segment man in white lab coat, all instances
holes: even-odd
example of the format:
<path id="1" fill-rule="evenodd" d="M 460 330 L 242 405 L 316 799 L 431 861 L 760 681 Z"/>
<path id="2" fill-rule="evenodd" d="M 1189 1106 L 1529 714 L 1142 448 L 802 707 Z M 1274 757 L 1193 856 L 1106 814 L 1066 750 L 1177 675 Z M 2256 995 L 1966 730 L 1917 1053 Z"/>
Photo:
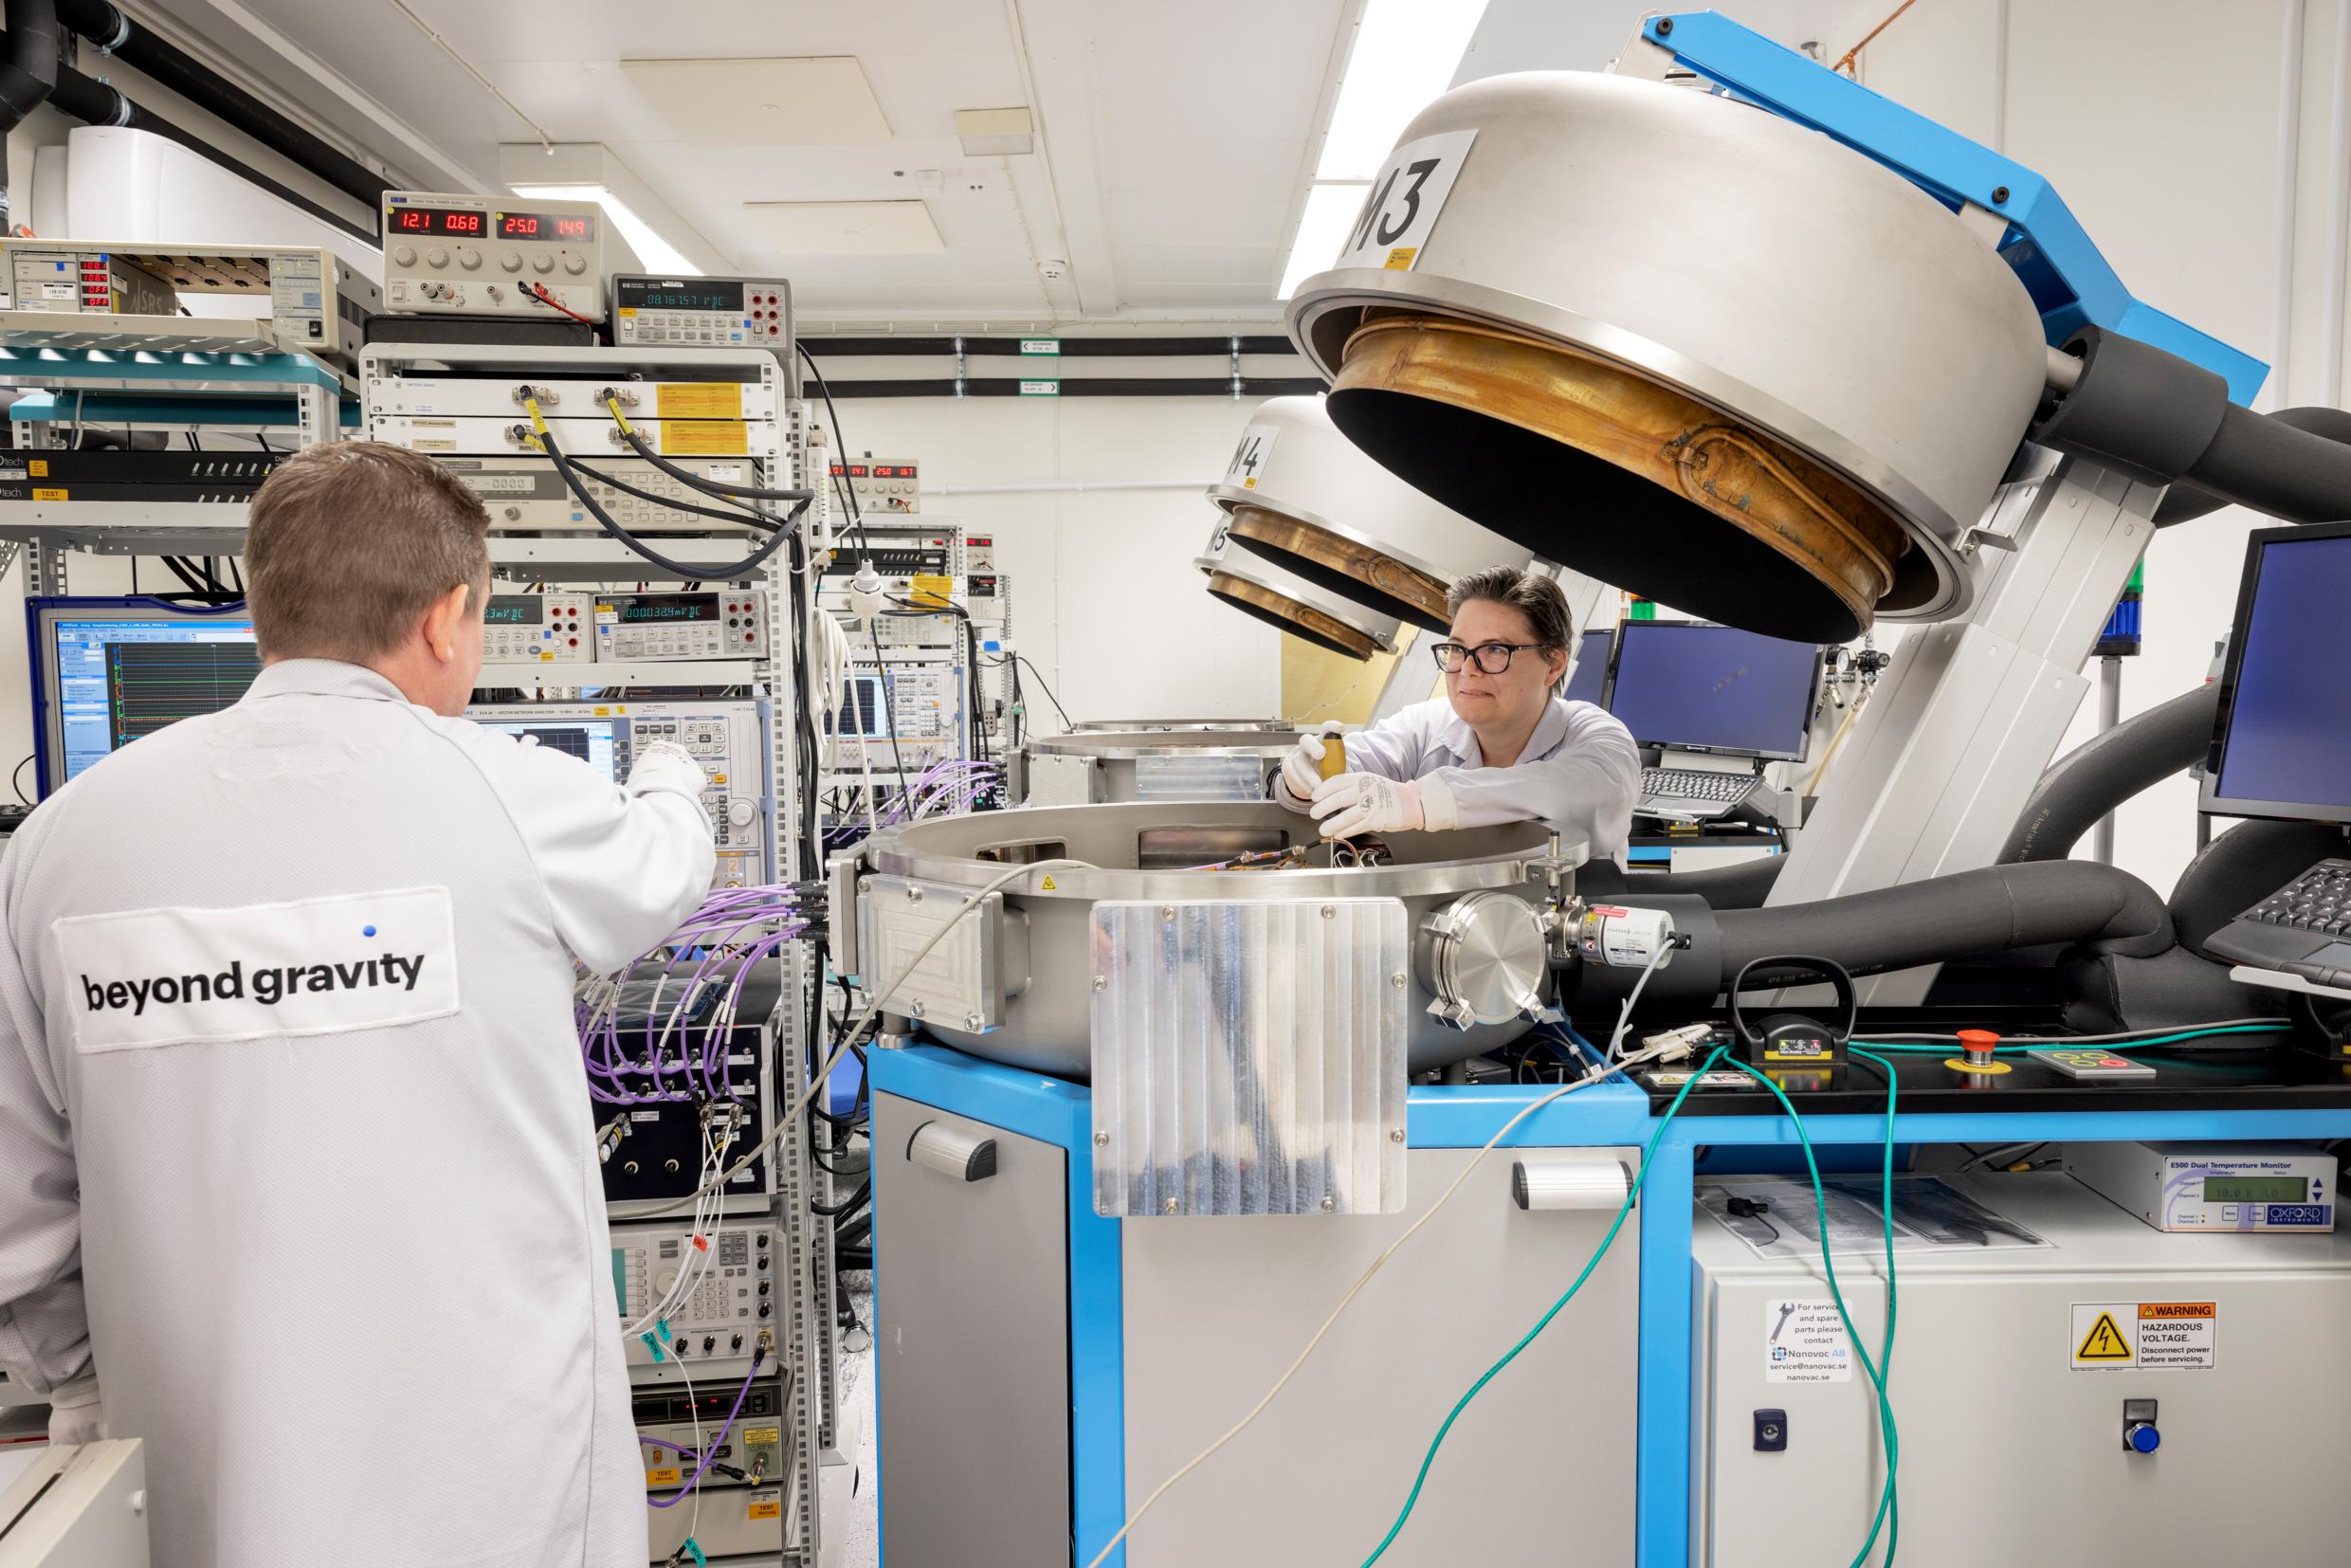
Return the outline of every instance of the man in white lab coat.
<path id="1" fill-rule="evenodd" d="M 1327 748 L 1322 735 L 1303 736 L 1272 787 L 1276 798 L 1293 811 L 1313 812 L 1325 837 L 1540 821 L 1573 843 L 1585 843 L 1591 859 L 1622 861 L 1642 775 L 1637 746 L 1623 724 L 1595 704 L 1561 698 L 1576 636 L 1558 582 L 1541 574 L 1499 565 L 1457 579 L 1449 594 L 1450 635 L 1432 648 L 1448 692 L 1343 738 L 1344 771 L 1325 780 L 1319 774 Z"/>
<path id="2" fill-rule="evenodd" d="M 697 764 L 675 747 L 641 757 L 625 789 L 574 757 L 487 733 L 459 717 L 478 674 L 490 569 L 479 500 L 429 459 L 371 443 L 313 447 L 280 466 L 253 501 L 246 558 L 263 672 L 242 702 L 141 738 L 89 769 L 29 816 L 0 871 L 0 1361 L 53 1404 L 55 1439 L 143 1438 L 155 1563 L 170 1568 L 642 1568 L 647 1533 L 601 1190 L 572 1012 L 574 962 L 610 970 L 665 936 L 706 891 L 715 863 Z"/>

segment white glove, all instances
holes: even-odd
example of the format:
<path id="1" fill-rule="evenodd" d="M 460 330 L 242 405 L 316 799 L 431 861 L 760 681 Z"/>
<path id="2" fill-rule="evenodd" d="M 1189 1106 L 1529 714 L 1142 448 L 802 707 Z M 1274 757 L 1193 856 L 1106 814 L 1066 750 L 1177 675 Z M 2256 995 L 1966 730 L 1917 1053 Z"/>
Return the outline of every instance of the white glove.
<path id="1" fill-rule="evenodd" d="M 1313 794 L 1311 810 L 1324 838 L 1351 837 L 1357 833 L 1420 830 L 1424 815 L 1418 783 L 1398 781 L 1367 773 L 1348 772 L 1322 782 Z"/>
<path id="2" fill-rule="evenodd" d="M 108 1434 L 99 1380 L 94 1374 L 67 1381 L 50 1394 L 49 1443 L 56 1446 L 81 1445 L 104 1440 Z"/>
<path id="3" fill-rule="evenodd" d="M 1283 762 L 1280 776 L 1283 788 L 1300 805 L 1311 802 L 1322 782 L 1319 767 L 1327 754 L 1323 737 L 1341 734 L 1345 725 L 1337 721 L 1326 721 L 1315 731 L 1303 735 Z"/>
<path id="4" fill-rule="evenodd" d="M 653 791 L 666 791 L 698 802 L 709 780 L 703 767 L 680 745 L 666 741 L 653 741 L 639 747 L 625 789 L 633 797 Z"/>

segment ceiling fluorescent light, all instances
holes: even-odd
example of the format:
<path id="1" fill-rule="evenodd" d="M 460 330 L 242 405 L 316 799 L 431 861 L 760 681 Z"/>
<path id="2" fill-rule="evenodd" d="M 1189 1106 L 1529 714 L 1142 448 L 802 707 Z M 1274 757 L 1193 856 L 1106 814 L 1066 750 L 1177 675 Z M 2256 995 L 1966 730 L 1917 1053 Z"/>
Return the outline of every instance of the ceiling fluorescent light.
<path id="1" fill-rule="evenodd" d="M 607 187 L 597 184 L 543 184 L 517 183 L 509 186 L 518 195 L 564 200 L 593 201 L 600 205 L 647 272 L 666 276 L 694 277 L 704 276 L 703 269 L 696 265 Z"/>
<path id="2" fill-rule="evenodd" d="M 955 117 L 957 131 L 966 156 L 1030 155 L 1034 151 L 1033 119 L 1026 106 L 1001 109 L 957 110 Z"/>
<path id="3" fill-rule="evenodd" d="M 1319 180 L 1371 180 L 1414 114 L 1447 89 L 1486 8 L 1486 0 L 1367 0 L 1314 176 Z"/>
<path id="4" fill-rule="evenodd" d="M 1318 184 L 1310 188 L 1295 243 L 1285 270 L 1277 299 L 1287 300 L 1302 280 L 1329 268 L 1359 213 L 1368 191 L 1368 181 Z"/>

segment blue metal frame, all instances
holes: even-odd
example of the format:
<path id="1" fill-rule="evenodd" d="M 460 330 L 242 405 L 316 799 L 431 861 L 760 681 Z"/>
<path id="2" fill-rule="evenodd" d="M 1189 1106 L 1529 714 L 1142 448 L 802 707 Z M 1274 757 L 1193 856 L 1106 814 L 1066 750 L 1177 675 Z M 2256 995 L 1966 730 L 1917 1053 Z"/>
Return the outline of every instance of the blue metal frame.
<path id="1" fill-rule="evenodd" d="M 1068 1160 L 1068 1282 L 1071 1496 L 1076 1564 L 1087 1561 L 1125 1518 L 1121 1223 L 1092 1212 L 1090 1092 L 1081 1085 L 983 1062 L 939 1047 L 915 1047 L 871 1054 L 873 1088 L 1062 1147 Z M 1692 1398 L 1695 1152 L 1699 1146 L 1788 1149 L 1800 1141 L 1786 1116 L 1685 1116 L 1668 1125 L 1651 1158 L 1641 1204 L 1636 1533 L 1637 1568 L 1685 1568 L 1688 1560 L 1694 1431 Z M 2351 1110 L 2149 1112 L 2080 1111 L 1899 1115 L 1890 1133 L 1900 1144 L 2172 1140 L 2226 1141 L 2351 1137 Z M 1646 1093 L 1620 1081 L 1576 1091 L 1530 1117 L 1506 1141 L 1512 1147 L 1640 1146 L 1656 1131 Z M 1488 1085 L 1412 1088 L 1408 1100 L 1410 1148 L 1477 1148 L 1543 1088 Z M 1821 1150 L 1882 1146 L 1890 1134 L 1883 1115 L 1825 1115 L 1804 1120 L 1804 1132 Z M 1123 1547 L 1107 1563 L 1124 1568 Z"/>
<path id="2" fill-rule="evenodd" d="M 35 744 L 35 800 L 46 800 L 52 790 L 49 781 L 51 759 L 46 741 L 46 720 L 53 700 L 47 680 L 41 629 L 43 613 L 48 610 L 67 613 L 83 611 L 139 610 L 175 618 L 250 617 L 245 602 L 220 606 L 189 606 L 149 596 L 100 596 L 54 595 L 29 597 L 25 600 L 33 738 Z"/>
<path id="3" fill-rule="evenodd" d="M 1061 1147 L 1068 1159 L 1067 1254 L 1072 1530 L 1079 1562 L 1087 1561 L 1124 1522 L 1123 1450 L 1123 1342 L 1121 1222 L 1095 1214 L 1092 1208 L 1090 1091 L 1083 1086 L 988 1063 L 942 1048 L 920 1046 L 868 1053 L 872 1088 Z M 1104 1568 L 1124 1568 L 1123 1545 L 1105 1561 Z M 876 1272 L 877 1304 L 886 1282 Z M 877 1211 L 876 1225 L 887 1224 L 887 1215 Z"/>
<path id="4" fill-rule="evenodd" d="M 1643 37 L 1674 55 L 1675 62 L 1772 113 L 1819 131 L 1904 176 L 1954 210 L 1970 203 L 2009 221 L 1997 251 L 2023 283 L 2042 317 L 2049 342 L 2059 346 L 2085 323 L 2101 326 L 2163 349 L 2224 377 L 2233 401 L 2249 405 L 2267 376 L 2268 365 L 2132 297 L 2054 188 L 2042 175 L 1714 12 L 1702 10 L 1653 16 L 1644 24 Z"/>

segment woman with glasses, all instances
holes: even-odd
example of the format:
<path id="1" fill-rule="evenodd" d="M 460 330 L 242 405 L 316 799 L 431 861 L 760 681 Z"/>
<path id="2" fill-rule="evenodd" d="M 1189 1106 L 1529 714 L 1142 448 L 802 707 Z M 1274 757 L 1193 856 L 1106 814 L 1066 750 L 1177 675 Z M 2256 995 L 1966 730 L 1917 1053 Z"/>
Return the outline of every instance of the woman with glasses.
<path id="1" fill-rule="evenodd" d="M 1591 858 L 1622 861 L 1641 776 L 1638 752 L 1625 726 L 1597 705 L 1562 699 L 1576 637 L 1564 593 L 1550 577 L 1500 565 L 1457 579 L 1449 594 L 1451 632 L 1432 649 L 1448 693 L 1343 739 L 1346 771 L 1325 780 L 1319 774 L 1325 749 L 1322 735 L 1306 735 L 1285 761 L 1272 792 L 1286 808 L 1314 814 L 1324 837 L 1542 821 L 1571 843 L 1584 842 Z"/>

